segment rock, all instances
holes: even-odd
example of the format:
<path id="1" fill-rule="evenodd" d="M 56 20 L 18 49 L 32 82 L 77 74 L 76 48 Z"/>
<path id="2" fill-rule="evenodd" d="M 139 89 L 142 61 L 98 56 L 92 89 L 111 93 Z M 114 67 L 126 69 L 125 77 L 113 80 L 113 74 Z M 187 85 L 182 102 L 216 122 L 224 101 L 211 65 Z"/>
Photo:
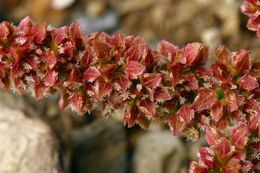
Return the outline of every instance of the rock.
<path id="1" fill-rule="evenodd" d="M 98 0 L 96 1 L 92 1 L 86 4 L 86 12 L 89 16 L 93 17 L 97 17 L 101 15 L 106 9 L 106 3 L 104 1 Z"/>
<path id="2" fill-rule="evenodd" d="M 72 5 L 75 1 L 76 0 L 52 0 L 51 5 L 53 9 L 58 10 L 64 9 L 67 8 Z"/>
<path id="3" fill-rule="evenodd" d="M 186 155 L 183 147 L 178 137 L 174 137 L 170 131 L 150 131 L 139 136 L 139 138 L 137 141 L 136 147 L 133 158 L 133 172 L 136 173 L 180 173 L 180 168 Z"/>
<path id="4" fill-rule="evenodd" d="M 83 15 L 75 19 L 77 21 L 78 21 L 82 28 L 82 29 L 86 35 L 87 34 L 93 32 L 100 32 L 104 31 L 109 33 L 114 32 L 114 30 L 118 27 L 119 23 L 119 14 L 114 11 L 107 11 L 101 14 L 98 18 L 94 17 L 94 18 L 89 16 Z"/>
<path id="5" fill-rule="evenodd" d="M 221 43 L 222 41 L 221 37 L 221 33 L 219 29 L 217 28 L 209 28 L 201 32 L 201 38 L 202 42 L 208 45 L 209 47 L 210 53 L 210 57 L 214 56 L 217 49 Z M 212 57 L 209 61 L 213 61 L 213 59 Z M 211 63 L 213 62 L 209 62 Z"/>
<path id="6" fill-rule="evenodd" d="M 60 173 L 58 156 L 57 141 L 52 132 L 49 126 L 48 126 L 42 121 L 38 119 L 31 119 L 26 116 L 21 110 L 17 109 L 12 109 L 5 105 L 1 104 L 2 100 L 0 102 L 0 165 L 0 172 L 3 173 Z"/>
<path id="7" fill-rule="evenodd" d="M 76 130 L 72 133 L 72 137 L 75 144 L 74 154 L 72 163 L 74 163 L 72 172 L 79 173 L 125 173 L 127 165 L 127 148 L 126 135 L 123 127 L 121 122 L 116 121 L 112 119 L 106 119 L 102 118 L 104 119 L 99 119 L 93 122 L 89 125 Z"/>

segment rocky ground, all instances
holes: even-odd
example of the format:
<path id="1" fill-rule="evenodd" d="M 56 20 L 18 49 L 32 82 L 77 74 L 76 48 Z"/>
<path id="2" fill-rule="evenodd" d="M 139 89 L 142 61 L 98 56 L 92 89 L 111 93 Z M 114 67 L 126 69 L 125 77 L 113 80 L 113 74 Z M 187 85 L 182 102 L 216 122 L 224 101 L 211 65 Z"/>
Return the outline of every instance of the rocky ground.
<path id="1" fill-rule="evenodd" d="M 18 96 L 7 91 L 0 90 L 0 173 L 33 173 L 37 172 L 52 173 L 157 173 L 178 173 L 187 172 L 189 161 L 196 159 L 196 152 L 200 146 L 205 145 L 204 137 L 195 144 L 182 138 L 172 136 L 167 126 L 161 122 L 153 123 L 149 130 L 144 131 L 137 127 L 129 129 L 122 126 L 122 115 L 119 113 L 107 118 L 102 117 L 98 111 L 81 116 L 69 111 L 59 111 L 57 102 L 59 97 L 55 96 L 36 102 L 28 95 Z M 56 26 L 61 26 L 76 21 L 80 23 L 85 33 L 106 31 L 111 34 L 119 32 L 125 35 L 143 35 L 151 47 L 155 48 L 159 40 L 164 39 L 172 42 L 180 47 L 188 43 L 197 41 L 206 43 L 210 46 L 211 56 L 220 44 L 226 44 L 233 51 L 243 48 L 252 50 L 254 59 L 260 59 L 260 39 L 256 39 L 255 33 L 247 30 L 245 26 L 248 17 L 242 15 L 239 11 L 240 0 L 118 0 L 39 0 L 0 0 L 0 20 L 12 21 L 16 24 L 25 16 L 30 15 L 37 22 L 46 22 Z"/>

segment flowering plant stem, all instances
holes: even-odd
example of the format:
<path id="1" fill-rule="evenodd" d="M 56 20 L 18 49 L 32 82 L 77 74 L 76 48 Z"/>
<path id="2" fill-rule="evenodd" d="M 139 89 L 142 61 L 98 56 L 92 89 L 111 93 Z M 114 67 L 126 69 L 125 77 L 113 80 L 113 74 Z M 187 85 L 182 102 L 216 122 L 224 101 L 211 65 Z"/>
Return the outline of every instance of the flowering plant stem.
<path id="1" fill-rule="evenodd" d="M 6 89 L 12 88 L 21 95 L 27 90 L 32 92 L 33 96 L 38 100 L 48 95 L 52 95 L 59 91 L 60 95 L 59 107 L 63 110 L 69 107 L 81 114 L 99 107 L 105 116 L 110 115 L 115 109 L 124 111 L 124 125 L 131 127 L 137 123 L 146 130 L 152 120 L 161 119 L 168 123 L 174 135 L 183 135 L 194 141 L 198 140 L 202 133 L 206 130 L 206 137 L 209 147 L 199 148 L 199 162 L 192 161 L 190 165 L 190 172 L 255 172 L 260 163 L 260 111 L 259 98 L 260 62 L 252 62 L 251 52 L 243 49 L 233 53 L 223 44 L 218 49 L 215 56 L 215 62 L 210 69 L 204 67 L 208 59 L 208 47 L 201 43 L 191 43 L 182 48 L 164 40 L 160 41 L 156 50 L 152 50 L 147 46 L 143 37 L 129 36 L 125 37 L 118 33 L 112 36 L 105 33 L 91 33 L 84 37 L 78 23 L 55 29 L 44 24 L 34 24 L 29 17 L 25 17 L 17 27 L 7 22 L 0 23 L 0 85 Z M 248 26 L 256 31 L 259 37 L 259 0 L 246 0 L 241 7 L 241 11 L 251 16 Z"/>

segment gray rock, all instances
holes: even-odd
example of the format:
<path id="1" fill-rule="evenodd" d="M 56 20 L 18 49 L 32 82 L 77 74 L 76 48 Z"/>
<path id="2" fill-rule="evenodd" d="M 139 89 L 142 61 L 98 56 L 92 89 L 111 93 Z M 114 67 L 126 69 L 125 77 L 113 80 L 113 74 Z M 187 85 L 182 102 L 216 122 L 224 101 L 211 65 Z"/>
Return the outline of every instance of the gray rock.
<path id="1" fill-rule="evenodd" d="M 0 168 L 0 172 L 3 173 L 56 173 L 60 172 L 59 167 L 57 144 L 57 142 L 52 133 L 51 129 L 44 123 L 40 120 L 35 118 L 35 119 L 28 118 L 21 110 L 17 109 L 10 109 L 8 106 L 1 104 L 2 100 L 0 101 Z"/>
<path id="2" fill-rule="evenodd" d="M 78 173 L 123 173 L 126 171 L 127 163 L 127 145 L 125 132 L 123 128 L 122 123 L 111 119 L 106 119 L 102 118 L 93 122 L 91 124 L 73 132 L 73 141 L 75 141 L 75 147 L 73 160 L 74 164 L 73 168 L 74 168 L 73 172 Z"/>
<path id="3" fill-rule="evenodd" d="M 136 173 L 180 173 L 180 167 L 187 153 L 185 153 L 184 149 L 181 142 L 178 137 L 173 136 L 170 131 L 151 131 L 140 136 L 139 140 L 137 142 L 135 151 L 133 159 L 133 172 Z"/>

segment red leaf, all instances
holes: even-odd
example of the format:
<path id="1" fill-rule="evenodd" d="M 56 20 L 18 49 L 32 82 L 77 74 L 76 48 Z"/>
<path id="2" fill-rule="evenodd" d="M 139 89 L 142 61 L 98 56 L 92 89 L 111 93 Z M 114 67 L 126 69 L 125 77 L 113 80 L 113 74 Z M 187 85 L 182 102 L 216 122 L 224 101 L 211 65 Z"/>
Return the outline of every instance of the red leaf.
<path id="1" fill-rule="evenodd" d="M 170 128 L 173 133 L 174 136 L 180 136 L 182 131 L 183 130 L 185 126 L 185 121 L 181 118 L 182 117 L 178 115 L 174 115 L 170 117 L 169 120 L 169 124 Z"/>
<path id="2" fill-rule="evenodd" d="M 171 100 L 171 96 L 170 94 L 165 88 L 161 87 L 157 87 L 155 90 L 154 95 L 154 100 L 160 101 L 164 101 Z"/>
<path id="3" fill-rule="evenodd" d="M 73 107 L 77 113 L 83 113 L 82 110 L 82 109 L 84 105 L 86 97 L 85 99 L 84 95 L 76 94 L 72 97 L 71 102 L 71 103 Z"/>
<path id="4" fill-rule="evenodd" d="M 175 88 L 174 87 L 179 84 L 180 84 L 185 81 L 185 78 L 182 76 L 177 72 L 172 72 L 171 87 Z"/>
<path id="5" fill-rule="evenodd" d="M 130 78 L 128 79 L 136 79 L 138 78 L 145 72 L 146 68 L 145 66 L 141 64 L 136 61 L 131 61 L 126 65 L 125 70 L 126 75 Z"/>
<path id="6" fill-rule="evenodd" d="M 216 54 L 215 59 L 218 64 L 223 64 L 226 68 L 232 61 L 232 54 L 229 50 L 225 45 L 220 45 L 216 52 Z"/>
<path id="7" fill-rule="evenodd" d="M 144 113 L 146 117 L 150 118 L 154 117 L 156 112 L 155 103 L 149 100 L 141 100 L 141 102 L 137 105 L 140 111 Z"/>
<path id="8" fill-rule="evenodd" d="M 212 118 L 215 123 L 216 123 L 221 119 L 223 115 L 223 111 L 224 105 L 218 102 L 212 107 L 214 108 L 212 108 L 210 113 Z"/>
<path id="9" fill-rule="evenodd" d="M 99 81 L 97 82 L 96 95 L 97 99 L 100 99 L 106 96 L 112 91 L 113 87 L 112 85 L 104 81 Z"/>
<path id="10" fill-rule="evenodd" d="M 24 57 L 26 52 L 24 51 L 26 51 L 25 48 L 21 47 L 10 47 L 9 49 L 12 56 L 15 60 L 16 65 L 17 64 L 21 63 L 20 62 Z"/>
<path id="11" fill-rule="evenodd" d="M 231 158 L 228 162 L 227 165 L 220 169 L 224 172 L 222 173 L 239 173 L 241 170 L 240 160 L 235 158 Z"/>
<path id="12" fill-rule="evenodd" d="M 57 83 L 58 77 L 58 72 L 57 74 L 56 70 L 53 69 L 49 71 L 48 72 L 45 78 L 44 77 L 44 82 L 46 86 L 52 87 L 55 86 L 56 81 Z"/>
<path id="13" fill-rule="evenodd" d="M 71 98 L 70 97 L 67 93 L 61 92 L 60 96 L 59 105 L 60 109 L 63 110 L 67 109 L 70 103 Z"/>
<path id="14" fill-rule="evenodd" d="M 22 20 L 21 21 L 18 26 L 17 29 L 20 31 L 24 31 L 22 32 L 29 33 L 30 31 L 30 27 L 31 29 L 32 23 L 31 18 L 28 16 L 26 17 Z"/>
<path id="15" fill-rule="evenodd" d="M 134 45 L 129 48 L 125 53 L 124 56 L 130 61 L 139 61 L 141 57 L 142 57 L 144 53 L 143 50 L 143 46 L 139 44 L 138 45 Z"/>
<path id="16" fill-rule="evenodd" d="M 251 53 L 250 51 L 246 51 L 243 49 L 242 49 L 238 51 L 235 55 L 233 59 L 233 68 L 235 68 L 236 75 L 237 74 L 242 74 L 247 72 L 250 71 L 251 67 Z"/>
<path id="17" fill-rule="evenodd" d="M 198 90 L 199 88 L 198 82 L 195 77 L 194 75 L 191 75 L 185 78 L 185 84 L 189 89 L 194 90 Z"/>
<path id="18" fill-rule="evenodd" d="M 14 26 L 13 26 L 9 23 L 5 21 L 1 23 L 0 24 L 0 42 L 1 42 L 5 44 L 6 44 L 11 41 L 11 40 L 13 36 L 14 30 Z"/>
<path id="19" fill-rule="evenodd" d="M 207 62 L 208 56 L 208 47 L 200 43 L 192 43 L 185 46 L 185 48 L 183 50 L 183 55 L 186 59 L 187 61 L 187 65 L 192 66 L 199 65 L 203 65 Z"/>
<path id="20" fill-rule="evenodd" d="M 69 29 L 70 35 L 71 36 L 73 41 L 76 48 L 76 49 L 80 49 L 81 47 L 81 45 L 83 41 L 82 37 L 83 33 L 81 28 L 78 22 L 73 22 L 75 23 L 72 23 Z"/>
<path id="21" fill-rule="evenodd" d="M 95 52 L 97 53 L 97 57 L 101 60 L 109 61 L 112 57 L 111 58 L 112 50 L 112 46 L 108 43 L 104 41 L 98 40 L 94 40 L 93 43 Z"/>
<path id="22" fill-rule="evenodd" d="M 243 149 L 247 143 L 248 139 L 248 128 L 246 124 L 245 123 L 241 123 L 241 124 L 235 127 L 231 132 L 231 138 L 233 142 L 233 146 L 234 144 L 237 149 Z"/>
<path id="23" fill-rule="evenodd" d="M 31 35 L 34 41 L 39 44 L 43 44 L 44 41 L 46 37 L 47 33 L 47 24 L 45 23 L 41 24 L 38 24 L 31 27 L 30 32 Z"/>
<path id="24" fill-rule="evenodd" d="M 18 78 L 14 80 L 14 86 L 16 90 L 20 95 L 24 93 L 24 92 L 27 87 L 27 85 L 23 79 L 19 78 Z"/>
<path id="25" fill-rule="evenodd" d="M 133 127 L 136 123 L 138 119 L 139 113 L 138 109 L 136 105 L 135 104 L 132 108 L 128 107 L 125 111 L 124 116 L 124 125 L 125 127 L 128 123 L 128 128 L 129 128 Z"/>
<path id="26" fill-rule="evenodd" d="M 206 137 L 207 143 L 211 146 L 213 146 L 217 144 L 219 139 L 221 136 L 216 129 L 215 129 L 211 127 L 207 127 L 206 130 Z"/>
<path id="27" fill-rule="evenodd" d="M 68 26 L 64 26 L 55 30 L 54 37 L 55 41 L 59 44 L 63 43 L 62 42 L 67 40 L 69 36 L 68 37 L 69 28 Z"/>
<path id="28" fill-rule="evenodd" d="M 260 124 L 260 113 L 256 114 L 258 115 L 252 115 L 254 116 L 250 117 L 250 130 L 254 130 L 255 131 L 259 128 Z"/>
<path id="29" fill-rule="evenodd" d="M 152 89 L 154 89 L 159 86 L 162 80 L 162 74 L 160 73 L 145 73 L 143 76 L 142 80 L 141 81 L 142 85 Z"/>
<path id="30" fill-rule="evenodd" d="M 254 0 L 245 0 L 241 6 L 240 5 L 240 9 L 243 14 L 250 15 L 254 15 L 260 7 L 258 7 L 256 3 L 257 1 L 254 2 Z"/>
<path id="31" fill-rule="evenodd" d="M 256 78 L 249 75 L 244 75 L 246 76 L 241 77 L 238 81 L 239 86 L 244 89 L 248 90 L 252 90 L 259 87 L 258 80 L 257 82 Z"/>
<path id="32" fill-rule="evenodd" d="M 224 99 L 225 99 L 230 110 L 232 112 L 236 110 L 241 106 L 244 104 L 244 97 L 240 96 L 239 95 L 235 93 L 230 91 L 226 91 L 224 95 Z"/>
<path id="33" fill-rule="evenodd" d="M 110 42 L 111 45 L 115 46 L 115 48 L 121 52 L 123 52 L 126 48 L 126 43 L 125 39 L 120 33 L 116 33 L 112 38 Z"/>
<path id="34" fill-rule="evenodd" d="M 195 99 L 193 103 L 193 104 L 192 108 L 197 109 L 195 110 L 199 111 L 203 110 L 208 109 L 214 105 L 215 105 L 217 101 L 215 93 L 213 91 L 206 89 L 200 89 L 198 92 L 198 94 Z"/>
<path id="35" fill-rule="evenodd" d="M 46 95 L 47 87 L 42 84 L 38 84 L 40 85 L 35 85 L 34 88 L 34 92 L 33 93 L 36 100 L 40 100 L 41 99 Z"/>
<path id="36" fill-rule="evenodd" d="M 101 74 L 99 71 L 99 69 L 98 71 L 95 67 L 91 67 L 87 69 L 84 73 L 84 77 L 87 82 L 92 82 L 96 80 Z"/>
<path id="37" fill-rule="evenodd" d="M 217 161 L 214 155 L 214 153 L 210 148 L 206 147 L 203 147 L 199 149 L 199 159 L 209 168 L 215 168 L 216 164 L 216 160 Z"/>
<path id="38" fill-rule="evenodd" d="M 53 51 L 51 51 L 49 55 L 47 57 L 47 61 L 49 69 L 53 69 L 58 62 L 58 59 Z"/>
<path id="39" fill-rule="evenodd" d="M 194 114 L 194 109 L 192 109 L 190 105 L 186 104 L 184 104 L 181 108 L 178 114 L 180 116 L 181 116 L 184 121 L 189 124 L 193 119 L 194 117 L 195 112 Z"/>
<path id="40" fill-rule="evenodd" d="M 178 47 L 169 42 L 165 41 L 166 40 L 161 40 L 158 44 L 157 48 L 158 52 L 160 55 L 164 56 L 164 58 L 174 61 L 175 57 L 176 56 Z"/>
<path id="41" fill-rule="evenodd" d="M 107 65 L 102 65 L 99 67 L 99 71 L 100 71 L 102 77 L 107 81 L 112 79 L 113 73 L 114 75 L 116 68 L 117 70 L 118 65 L 116 64 L 105 64 Z"/>
<path id="42" fill-rule="evenodd" d="M 192 173 L 209 173 L 208 167 L 204 165 L 194 161 L 193 160 L 190 164 L 190 168 L 189 172 Z"/>
<path id="43" fill-rule="evenodd" d="M 228 158 L 232 155 L 233 151 L 232 147 L 229 141 L 224 137 L 222 138 L 221 138 L 215 146 L 215 151 L 217 155 L 217 157 L 220 163 L 221 162 L 222 164 L 226 162 Z"/>
<path id="44" fill-rule="evenodd" d="M 130 85 L 130 81 L 124 77 L 122 76 L 117 77 L 114 81 L 115 89 L 119 91 L 125 92 L 129 86 Z"/>

